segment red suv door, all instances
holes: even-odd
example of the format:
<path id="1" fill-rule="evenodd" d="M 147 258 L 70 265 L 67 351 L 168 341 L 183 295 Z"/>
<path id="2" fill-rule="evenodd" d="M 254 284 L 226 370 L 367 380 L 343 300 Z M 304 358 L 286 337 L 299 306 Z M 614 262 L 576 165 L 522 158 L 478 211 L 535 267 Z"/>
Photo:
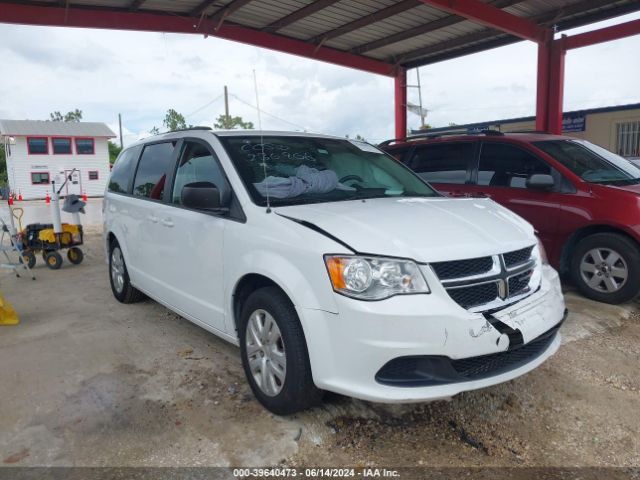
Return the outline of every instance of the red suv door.
<path id="1" fill-rule="evenodd" d="M 421 145 L 417 145 L 408 160 L 404 160 L 407 165 L 423 179 L 428 182 L 438 191 L 448 196 L 466 196 L 464 187 L 471 182 L 471 176 L 475 161 L 475 152 L 479 143 L 471 141 L 446 141 Z"/>
<path id="2" fill-rule="evenodd" d="M 560 253 L 557 239 L 560 214 L 560 205 L 565 194 L 563 190 L 567 184 L 560 173 L 546 162 L 525 148 L 512 143 L 492 141 L 482 141 L 480 148 L 480 153 L 477 166 L 472 175 L 474 184 L 466 187 L 468 191 L 472 191 L 477 196 L 487 196 L 523 217 L 533 225 L 548 250 L 550 258 L 557 258 Z M 527 179 L 534 174 L 552 175 L 555 183 L 553 188 L 543 189 L 527 187 Z"/>

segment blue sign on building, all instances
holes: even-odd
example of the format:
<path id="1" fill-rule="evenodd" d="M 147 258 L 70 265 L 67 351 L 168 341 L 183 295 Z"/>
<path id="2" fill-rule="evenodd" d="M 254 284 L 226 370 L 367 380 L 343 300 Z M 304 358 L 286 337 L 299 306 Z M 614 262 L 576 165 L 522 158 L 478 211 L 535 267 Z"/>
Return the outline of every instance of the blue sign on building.
<path id="1" fill-rule="evenodd" d="M 576 132 L 585 131 L 586 122 L 586 118 L 584 114 L 578 115 L 567 115 L 563 116 L 563 120 L 562 129 L 563 132 Z"/>

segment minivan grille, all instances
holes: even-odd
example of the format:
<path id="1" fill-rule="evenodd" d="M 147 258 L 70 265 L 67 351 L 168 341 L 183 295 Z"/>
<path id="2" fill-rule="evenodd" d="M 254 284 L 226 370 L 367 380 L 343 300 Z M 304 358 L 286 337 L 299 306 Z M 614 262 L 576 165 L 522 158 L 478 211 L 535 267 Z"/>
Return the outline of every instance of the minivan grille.
<path id="1" fill-rule="evenodd" d="M 472 259 L 446 262 L 439 262 L 431 264 L 440 280 L 444 280 L 458 278 L 462 278 L 485 273 L 490 271 L 493 265 L 493 261 L 492 257 L 481 257 Z"/>
<path id="2" fill-rule="evenodd" d="M 535 259 L 532 255 L 534 246 L 524 248 L 498 255 L 461 260 L 434 263 L 430 265 L 451 298 L 462 307 L 466 309 L 482 310 L 482 305 L 493 304 L 489 308 L 495 308 L 497 299 L 507 302 L 512 298 L 526 295 L 532 291 L 530 283 L 535 267 Z"/>
<path id="3" fill-rule="evenodd" d="M 460 288 L 453 289 L 449 289 L 448 292 L 452 299 L 461 306 L 466 309 L 472 308 L 481 305 L 488 303 L 498 298 L 498 287 L 496 282 L 489 282 L 491 283 L 478 284 Z"/>
<path id="4" fill-rule="evenodd" d="M 533 246 L 522 249 L 506 253 L 503 256 L 506 267 L 509 268 L 522 264 L 526 262 L 530 259 Z"/>

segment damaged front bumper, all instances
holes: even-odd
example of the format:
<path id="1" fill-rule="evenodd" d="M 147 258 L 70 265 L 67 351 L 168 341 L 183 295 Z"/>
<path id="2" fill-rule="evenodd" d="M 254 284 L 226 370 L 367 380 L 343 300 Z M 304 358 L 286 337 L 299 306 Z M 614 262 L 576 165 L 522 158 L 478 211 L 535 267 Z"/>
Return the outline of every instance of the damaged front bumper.
<path id="1" fill-rule="evenodd" d="M 560 342 L 558 331 L 566 311 L 557 273 L 545 265 L 539 290 L 528 297 L 499 311 L 486 313 L 471 313 L 452 302 L 446 293 L 435 291 L 430 295 L 397 296 L 382 302 L 363 302 L 343 297 L 338 297 L 339 313 L 334 314 L 317 310 L 299 309 L 306 337 L 315 339 L 308 346 L 315 384 L 320 388 L 371 401 L 398 403 L 447 398 L 461 392 L 485 387 L 513 379 L 537 367 L 558 349 Z"/>

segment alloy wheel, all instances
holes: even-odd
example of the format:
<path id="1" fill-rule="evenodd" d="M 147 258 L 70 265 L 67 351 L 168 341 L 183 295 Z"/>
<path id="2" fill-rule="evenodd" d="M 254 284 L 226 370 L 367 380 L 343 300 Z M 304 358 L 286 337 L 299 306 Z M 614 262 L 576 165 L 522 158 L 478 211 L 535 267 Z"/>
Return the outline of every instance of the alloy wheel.
<path id="1" fill-rule="evenodd" d="M 597 291 L 605 293 L 613 293 L 618 291 L 625 285 L 629 273 L 627 264 L 622 256 L 614 250 L 607 248 L 595 248 L 586 252 L 580 263 L 580 273 L 585 283 L 591 288 Z"/>
<path id="2" fill-rule="evenodd" d="M 246 352 L 250 370 L 256 384 L 264 394 L 272 397 L 278 395 L 283 388 L 286 375 L 286 356 L 282 334 L 273 316 L 265 310 L 259 309 L 251 314 L 248 321 L 245 338 Z"/>
<path id="3" fill-rule="evenodd" d="M 123 292 L 125 282 L 124 275 L 125 271 L 124 260 L 120 248 L 116 246 L 113 248 L 111 256 L 111 276 L 114 288 L 119 293 Z"/>

